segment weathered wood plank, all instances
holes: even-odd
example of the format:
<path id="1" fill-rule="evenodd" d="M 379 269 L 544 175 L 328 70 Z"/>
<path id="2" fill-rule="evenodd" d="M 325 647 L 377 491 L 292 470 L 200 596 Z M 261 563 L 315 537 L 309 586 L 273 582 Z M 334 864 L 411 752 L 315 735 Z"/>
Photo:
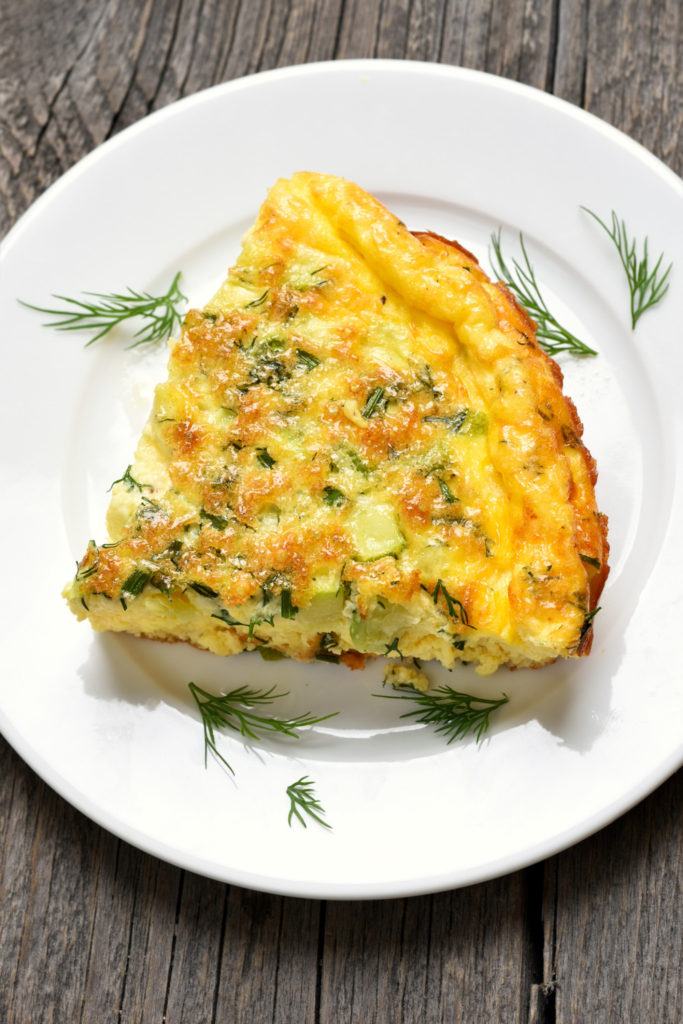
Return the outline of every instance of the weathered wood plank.
<path id="1" fill-rule="evenodd" d="M 104 1024 L 110 1020 L 120 1024 L 136 1024 L 147 1021 L 162 1021 L 168 995 L 168 981 L 173 954 L 177 909 L 184 872 L 121 843 L 119 851 L 116 876 L 109 879 L 107 889 L 109 893 L 132 892 L 131 914 L 122 914 L 118 921 L 119 930 L 126 935 L 127 945 L 120 988 L 115 1001 L 106 1005 L 101 998 L 105 980 L 100 976 L 89 977 L 85 995 L 83 1023 Z M 94 944 L 92 960 L 96 964 L 107 959 L 101 943 Z M 102 929 L 102 940 L 106 942 L 106 930 Z"/>
<path id="2" fill-rule="evenodd" d="M 271 896 L 233 887 L 229 891 L 225 915 L 224 932 L 219 961 L 220 976 L 216 999 L 215 1020 L 220 1021 L 238 1021 L 242 1024 L 259 1024 L 264 1021 L 313 1024 L 316 1019 L 316 985 L 321 903 L 314 901 Z"/>
<path id="3" fill-rule="evenodd" d="M 33 912 L 30 872 L 30 852 L 33 847 L 37 827 L 36 806 L 36 795 L 39 789 L 38 780 L 0 737 L 0 951 L 0 1020 L 10 1020 L 16 1000 L 16 987 L 27 951 L 22 942 L 26 920 Z"/>
<path id="4" fill-rule="evenodd" d="M 589 4 L 587 20 L 585 105 L 589 110 L 633 137 L 664 160 L 679 174 L 683 174 L 683 8 L 679 0 L 660 0 L 655 4 L 643 4 L 633 0 L 603 0 L 598 4 Z"/>
<path id="5" fill-rule="evenodd" d="M 186 1021 L 212 1020 L 218 975 L 222 927 L 227 893 L 225 885 L 184 872 L 182 890 L 175 927 L 173 953 L 169 973 L 168 992 L 164 1018 L 170 1024 L 182 1024 Z"/>
<path id="6" fill-rule="evenodd" d="M 0 888 L 3 911 L 0 917 L 0 942 L 3 982 L 0 992 L 0 1020 L 29 1021 L 32 1015 L 44 1022 L 80 1019 L 96 911 L 95 893 L 99 868 L 111 855 L 115 841 L 50 791 L 3 745 L 3 761 L 15 784 L 3 824 Z"/>
<path id="7" fill-rule="evenodd" d="M 454 892 L 416 898 L 359 904 L 328 903 L 325 920 L 320 1019 L 350 1022 L 417 1021 L 428 1020 L 454 1024 L 476 1020 L 504 1020 L 507 1024 L 528 1019 L 528 1002 L 534 967 L 527 926 L 528 896 L 526 873 L 519 872 L 507 878 Z"/>
<path id="8" fill-rule="evenodd" d="M 553 970 L 557 987 L 557 1024 L 571 1024 L 577 1020 L 606 1021 L 656 1021 L 660 1024 L 674 1024 L 679 1021 L 683 995 L 683 929 L 681 925 L 683 875 L 683 772 L 679 772 L 659 791 L 618 822 L 557 858 L 557 906 L 548 906 L 548 915 L 556 913 L 556 934 Z"/>
<path id="9" fill-rule="evenodd" d="M 557 18 L 557 37 L 554 58 L 553 76 L 549 85 L 550 89 L 555 95 L 579 106 L 584 106 L 588 39 L 588 12 L 587 5 L 583 3 L 560 2 Z"/>
<path id="10" fill-rule="evenodd" d="M 0 741 L 0 778 L 9 785 L 0 786 L 0 1020 L 10 1022 L 79 1020 L 82 1024 L 134 1020 L 161 1020 L 165 1000 L 181 871 L 137 851 L 84 818 L 47 787 L 19 759 L 4 741 Z"/>
<path id="11" fill-rule="evenodd" d="M 98 7 L 82 0 L 72 5 L 65 0 L 42 6 L 39 0 L 0 5 L 0 235 L 4 234 L 15 220 L 46 187 L 66 169 L 47 134 L 54 109 L 67 86 L 70 71 L 83 51 L 99 17 Z M 74 126 L 71 162 L 86 153 L 91 144 Z M 45 34 L 38 37 L 36 29 L 41 24 Z"/>
<path id="12" fill-rule="evenodd" d="M 502 5 L 494 0 L 473 4 L 461 0 L 452 0 L 446 6 L 443 28 L 443 38 L 439 59 L 445 62 L 486 71 L 521 81 L 539 88 L 546 88 L 553 51 L 553 5 L 513 0 Z"/>

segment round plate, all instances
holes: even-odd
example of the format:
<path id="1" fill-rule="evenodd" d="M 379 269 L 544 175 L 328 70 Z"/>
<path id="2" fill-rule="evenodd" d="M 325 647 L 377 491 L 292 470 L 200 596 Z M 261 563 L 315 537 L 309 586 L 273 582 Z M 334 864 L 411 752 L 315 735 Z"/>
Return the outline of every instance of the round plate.
<path id="1" fill-rule="evenodd" d="M 95 150 L 43 195 L 6 238 L 1 253 L 0 307 L 4 333 L 6 394 L 2 410 L 4 667 L 0 684 L 0 725 L 9 742 L 48 783 L 91 818 L 131 843 L 181 866 L 228 882 L 284 894 L 334 898 L 403 896 L 481 881 L 552 854 L 601 827 L 647 794 L 680 765 L 683 700 L 678 642 L 682 604 L 681 412 L 680 266 L 672 270 L 669 294 L 631 330 L 628 288 L 613 244 L 582 206 L 608 220 L 614 208 L 638 241 L 648 237 L 651 254 L 679 255 L 683 228 L 682 182 L 634 142 L 585 113 L 530 88 L 472 71 L 414 62 L 350 61 L 282 69 L 219 86 L 163 109 Z M 59 594 L 91 536 L 103 541 L 107 488 L 127 467 L 165 362 L 164 347 L 130 349 L 123 331 L 86 350 L 81 336 L 52 332 L 16 300 L 50 306 L 50 294 L 164 289 L 177 269 L 191 304 L 203 304 L 223 277 L 270 184 L 298 169 L 345 175 L 379 197 L 409 225 L 460 240 L 486 267 L 491 234 L 501 228 L 505 254 L 515 256 L 521 230 L 545 298 L 557 316 L 600 353 L 595 359 L 561 358 L 567 387 L 585 424 L 585 439 L 599 466 L 598 502 L 610 518 L 611 567 L 589 659 L 482 679 L 468 668 L 447 672 L 427 665 L 429 677 L 478 694 L 510 697 L 481 744 L 469 739 L 447 745 L 427 727 L 401 717 L 405 704 L 380 699 L 382 664 L 354 674 L 341 666 L 264 662 L 255 654 L 226 659 L 184 648 L 93 632 L 72 618 Z M 245 742 L 236 733 L 217 740 L 235 775 L 204 757 L 202 726 L 187 689 L 189 681 L 224 689 L 243 683 L 287 691 L 273 713 L 339 713 L 300 737 Z M 331 828 L 288 820 L 287 786 L 307 775 Z"/>

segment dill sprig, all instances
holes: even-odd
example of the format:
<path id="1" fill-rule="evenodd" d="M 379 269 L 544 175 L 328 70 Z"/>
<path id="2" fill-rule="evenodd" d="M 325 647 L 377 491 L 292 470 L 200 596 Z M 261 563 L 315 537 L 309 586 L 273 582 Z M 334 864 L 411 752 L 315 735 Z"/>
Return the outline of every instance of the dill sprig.
<path id="1" fill-rule="evenodd" d="M 446 735 L 448 744 L 473 732 L 477 741 L 481 740 L 489 727 L 489 714 L 510 700 L 504 693 L 499 699 L 486 698 L 460 692 L 445 684 L 425 692 L 419 691 L 410 686 L 394 686 L 395 694 L 374 694 L 385 699 L 408 700 L 418 705 L 415 709 L 404 713 L 399 717 L 404 718 L 414 717 L 419 723 L 433 725 L 437 733 Z"/>
<path id="2" fill-rule="evenodd" d="M 206 767 L 209 751 L 234 774 L 234 770 L 217 749 L 215 730 L 226 728 L 238 732 L 244 737 L 256 740 L 263 734 L 273 733 L 298 738 L 298 730 L 318 723 L 334 716 L 337 712 L 322 716 L 315 716 L 305 713 L 291 718 L 281 719 L 259 714 L 252 709 L 272 704 L 276 700 L 289 694 L 275 692 L 275 686 L 263 691 L 252 689 L 244 684 L 224 694 L 215 696 L 190 681 L 189 689 L 198 707 L 203 724 Z"/>
<path id="3" fill-rule="evenodd" d="M 634 329 L 640 317 L 649 309 L 661 301 L 669 287 L 668 279 L 674 263 L 662 270 L 663 252 L 650 271 L 649 266 L 648 239 L 644 239 L 641 257 L 636 251 L 636 240 L 629 238 L 624 219 L 620 220 L 613 209 L 611 213 L 611 230 L 598 215 L 583 205 L 581 208 L 593 218 L 604 230 L 615 245 L 623 268 L 627 278 L 630 295 L 630 309 L 632 329 Z"/>
<path id="4" fill-rule="evenodd" d="M 525 244 L 523 235 L 520 231 L 519 238 L 522 255 L 522 263 L 514 258 L 510 267 L 502 255 L 501 228 L 497 233 L 490 236 L 495 258 L 490 257 L 494 273 L 504 282 L 537 324 L 536 337 L 542 348 L 552 356 L 564 351 L 583 356 L 594 356 L 598 353 L 583 342 L 560 323 L 549 310 L 540 290 Z"/>
<path id="5" fill-rule="evenodd" d="M 188 301 L 179 288 L 181 272 L 177 272 L 165 295 L 153 296 L 147 292 L 138 292 L 130 288 L 124 293 L 112 293 L 84 292 L 83 296 L 91 298 L 75 299 L 55 293 L 52 297 L 66 304 L 60 308 L 48 308 L 22 302 L 25 307 L 46 315 L 52 319 L 43 324 L 61 331 L 96 331 L 86 344 L 86 348 L 103 337 L 115 327 L 133 318 L 141 318 L 144 322 L 134 335 L 135 341 L 128 347 L 133 348 L 139 345 L 166 339 L 180 323 L 182 317 L 176 306 L 182 301 Z"/>
<path id="6" fill-rule="evenodd" d="M 315 782 L 305 775 L 287 787 L 286 792 L 290 802 L 290 807 L 288 817 L 288 823 L 291 828 L 293 816 L 301 823 L 306 829 L 307 823 L 301 811 L 325 828 L 329 829 L 332 827 L 322 817 L 326 812 L 314 794 L 313 787 Z"/>

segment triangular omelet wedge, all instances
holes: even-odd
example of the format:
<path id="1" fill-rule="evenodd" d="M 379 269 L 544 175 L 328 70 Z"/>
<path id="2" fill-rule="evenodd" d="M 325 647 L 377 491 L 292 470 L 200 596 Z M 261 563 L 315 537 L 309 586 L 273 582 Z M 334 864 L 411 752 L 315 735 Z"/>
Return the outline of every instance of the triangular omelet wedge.
<path id="1" fill-rule="evenodd" d="M 587 653 L 592 637 L 591 621 L 607 571 L 606 520 L 595 507 L 595 464 L 581 441 L 582 428 L 571 401 L 563 395 L 560 369 L 536 344 L 534 326 L 503 285 L 491 283 L 469 252 L 433 234 L 415 234 L 362 188 L 336 177 L 301 172 L 273 186 L 224 284 L 203 311 L 190 311 L 170 354 L 168 381 L 159 385 L 133 464 L 112 491 L 106 544 L 90 544 L 66 593 L 71 609 L 95 628 L 181 641 L 224 655 L 257 648 L 267 657 L 336 660 L 359 666 L 369 654 L 474 662 L 484 674 L 501 665 L 534 666 Z"/>

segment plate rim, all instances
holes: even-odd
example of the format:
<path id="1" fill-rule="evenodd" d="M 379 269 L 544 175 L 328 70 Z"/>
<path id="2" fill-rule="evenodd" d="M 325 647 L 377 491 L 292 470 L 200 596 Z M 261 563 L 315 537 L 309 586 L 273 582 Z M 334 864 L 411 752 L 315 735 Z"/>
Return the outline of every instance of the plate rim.
<path id="1" fill-rule="evenodd" d="M 0 706 L 1 731 L 15 751 L 46 783 L 69 803 L 107 831 L 149 854 L 175 865 L 227 883 L 240 885 L 266 892 L 306 898 L 354 899 L 395 898 L 454 889 L 505 875 L 562 851 L 605 827 L 632 808 L 667 780 L 683 763 L 683 744 L 618 800 L 580 824 L 546 839 L 527 851 L 524 858 L 515 853 L 496 859 L 483 871 L 470 870 L 459 880 L 433 876 L 379 885 L 375 882 L 360 884 L 356 882 L 329 884 L 287 880 L 285 885 L 276 885 L 272 877 L 253 876 L 230 867 L 222 874 L 212 870 L 199 858 L 177 853 L 152 836 L 140 833 L 120 819 L 114 823 L 66 778 L 54 776 L 40 752 L 32 748 L 25 737 L 20 735 Z M 420 75 L 427 74 L 482 82 L 520 95 L 553 109 L 557 107 L 626 148 L 683 195 L 683 180 L 645 147 L 595 115 L 561 98 L 532 86 L 479 70 L 423 61 L 349 58 L 344 60 L 312 62 L 268 70 L 214 85 L 168 104 L 134 123 L 86 154 L 46 189 L 20 217 L 0 242 L 0 260 L 8 258 L 13 242 L 71 182 L 115 147 L 124 146 L 131 137 L 147 130 L 150 125 L 173 117 L 180 107 L 186 108 L 219 94 L 231 94 L 267 80 L 331 72 L 356 73 L 388 71 Z"/>
<path id="2" fill-rule="evenodd" d="M 332 886 L 326 882 L 287 879 L 282 880 L 232 867 L 219 871 L 213 862 L 196 855 L 192 857 L 185 856 L 166 843 L 130 825 L 126 831 L 116 828 L 97 804 L 93 804 L 68 780 L 61 776 L 48 778 L 49 771 L 40 753 L 30 748 L 28 754 L 24 754 L 24 738 L 11 726 L 6 730 L 4 712 L 0 707 L 0 732 L 16 753 L 38 775 L 42 782 L 55 792 L 73 808 L 114 837 L 129 844 L 143 853 L 183 870 L 188 870 L 209 879 L 273 895 L 305 899 L 320 899 L 345 901 L 398 899 L 439 893 L 459 889 L 504 877 L 566 851 L 608 827 L 639 804 L 670 779 L 683 765 L 683 747 L 665 760 L 665 773 L 654 770 L 626 795 L 621 803 L 615 802 L 607 815 L 601 810 L 574 827 L 548 837 L 527 850 L 523 856 L 512 854 L 492 859 L 484 868 L 472 868 L 461 874 L 457 881 L 446 874 L 382 883 L 337 882 Z"/>
<path id="3" fill-rule="evenodd" d="M 390 58 L 340 58 L 342 59 L 300 63 L 256 72 L 210 86 L 171 102 L 151 112 L 102 142 L 78 160 L 45 189 L 29 206 L 0 240 L 0 259 L 21 229 L 40 213 L 43 205 L 52 200 L 57 193 L 108 151 L 124 144 L 137 133 L 146 131 L 150 125 L 174 116 L 177 111 L 204 102 L 212 96 L 240 91 L 256 82 L 335 72 L 342 68 L 346 72 L 394 71 L 418 75 L 431 74 L 490 84 L 506 91 L 515 92 L 550 108 L 555 108 L 605 134 L 616 143 L 630 150 L 670 184 L 680 190 L 683 199 L 683 178 L 642 144 L 595 114 L 540 88 L 483 70 L 436 62 Z"/>

